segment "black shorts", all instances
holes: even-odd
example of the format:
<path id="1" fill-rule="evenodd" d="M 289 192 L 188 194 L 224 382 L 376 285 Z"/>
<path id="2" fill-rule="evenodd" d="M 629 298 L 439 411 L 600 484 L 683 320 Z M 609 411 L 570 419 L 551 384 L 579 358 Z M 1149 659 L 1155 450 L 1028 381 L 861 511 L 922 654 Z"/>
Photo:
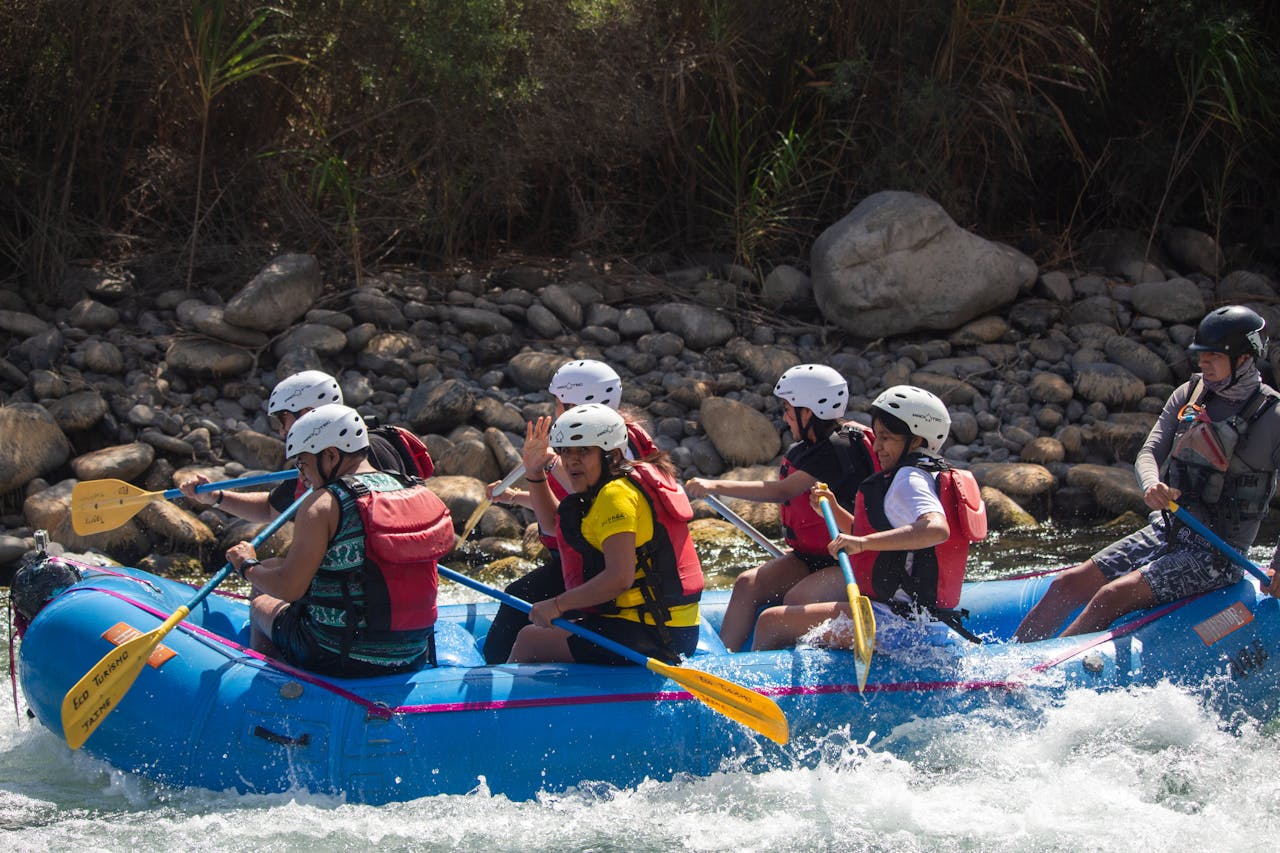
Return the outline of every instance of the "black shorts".
<path id="1" fill-rule="evenodd" d="M 691 656 L 697 647 L 700 626 L 680 627 L 668 627 L 667 632 L 671 639 L 671 647 L 663 644 L 659 630 L 654 626 L 625 619 L 593 615 L 589 615 L 575 621 L 581 626 L 602 635 L 647 657 L 654 658 L 669 664 L 677 664 L 680 656 Z M 590 640 L 571 634 L 568 638 L 568 646 L 575 662 L 614 665 L 627 665 L 633 662 L 615 654 Z"/>
<path id="2" fill-rule="evenodd" d="M 837 559 L 831 557 L 829 553 L 815 554 L 806 553 L 793 550 L 790 554 L 805 564 L 807 569 L 810 574 L 814 573 L 822 569 L 838 565 Z"/>

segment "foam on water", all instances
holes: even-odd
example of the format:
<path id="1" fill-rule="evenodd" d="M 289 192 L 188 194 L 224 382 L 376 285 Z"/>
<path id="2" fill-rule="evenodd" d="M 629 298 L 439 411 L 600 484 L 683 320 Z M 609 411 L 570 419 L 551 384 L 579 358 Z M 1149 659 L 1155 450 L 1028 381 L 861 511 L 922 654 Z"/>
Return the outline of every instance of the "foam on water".
<path id="1" fill-rule="evenodd" d="M 520 803 L 490 795 L 480 779 L 473 793 L 377 807 L 358 806 L 311 795 L 252 796 L 159 788 L 78 753 L 70 754 L 55 735 L 0 714 L 0 825 L 9 849 L 215 850 L 344 850 L 377 846 L 379 850 L 532 849 L 652 850 L 1133 850 L 1269 850 L 1280 829 L 1280 747 L 1272 733 L 1247 724 L 1230 733 L 1192 695 L 1170 686 L 1114 693 L 1070 692 L 1062 702 L 1033 710 L 1004 708 L 913 723 L 912 730 L 883 733 L 865 745 L 840 730 L 814 746 L 823 758 L 816 767 L 752 774 L 729 768 L 710 777 L 644 783 L 627 791 L 594 784 Z M 914 751 L 901 758 L 876 750 L 878 740 L 908 737 Z"/>

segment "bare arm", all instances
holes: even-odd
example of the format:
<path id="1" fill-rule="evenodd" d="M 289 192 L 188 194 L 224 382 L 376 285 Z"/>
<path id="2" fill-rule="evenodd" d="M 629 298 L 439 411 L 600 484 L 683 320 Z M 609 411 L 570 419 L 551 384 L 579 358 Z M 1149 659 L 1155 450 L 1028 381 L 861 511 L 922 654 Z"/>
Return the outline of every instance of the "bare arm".
<path id="1" fill-rule="evenodd" d="M 808 490 L 816 483 L 816 479 L 811 475 L 802 471 L 793 471 L 785 479 L 770 481 L 754 481 L 712 480 L 700 478 L 693 478 L 685 482 L 686 493 L 692 498 L 702 497 L 709 494 L 758 502 L 783 503 Z"/>
<path id="2" fill-rule="evenodd" d="M 880 551 L 915 550 L 932 547 L 946 541 L 950 534 L 949 526 L 943 513 L 931 512 L 918 517 L 912 524 L 885 531 L 875 532 L 862 537 L 842 533 L 828 545 L 828 550 L 834 558 L 839 550 L 849 554 L 857 554 L 867 550 Z"/>
<path id="3" fill-rule="evenodd" d="M 556 456 L 549 448 L 549 434 L 553 419 L 544 416 L 527 424 L 525 442 L 522 454 L 527 473 L 525 479 L 529 487 L 530 503 L 537 519 L 540 530 L 549 534 L 555 532 L 558 502 L 550 488 L 544 466 Z"/>
<path id="4" fill-rule="evenodd" d="M 340 513 L 338 501 L 326 490 L 311 496 L 296 515 L 293 541 L 286 556 L 271 558 L 249 569 L 247 577 L 255 589 L 281 600 L 293 602 L 304 596 L 320 566 L 331 539 L 336 531 Z M 238 567 L 247 559 L 255 557 L 254 549 L 249 542 L 240 542 L 227 551 L 227 558 Z"/>

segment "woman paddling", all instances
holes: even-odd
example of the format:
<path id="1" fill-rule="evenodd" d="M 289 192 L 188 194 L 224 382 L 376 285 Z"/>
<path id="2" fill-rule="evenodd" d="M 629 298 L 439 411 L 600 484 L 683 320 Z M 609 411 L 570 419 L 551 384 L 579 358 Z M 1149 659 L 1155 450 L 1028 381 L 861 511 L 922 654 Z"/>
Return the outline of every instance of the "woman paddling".
<path id="1" fill-rule="evenodd" d="M 573 492 L 559 501 L 551 491 L 546 475 L 529 477 L 532 505 L 544 536 L 554 531 L 559 546 L 565 592 L 533 604 L 529 625 L 519 632 L 508 662 L 572 661 L 612 664 L 628 663 L 611 652 L 551 624 L 555 618 L 569 618 L 644 655 L 673 663 L 696 650 L 699 628 L 703 574 L 687 527 L 693 513 L 686 496 L 674 478 L 674 469 L 665 453 L 656 452 L 634 463 L 624 457 L 628 429 L 621 415 L 606 405 L 590 404 L 571 408 L 552 423 L 547 416 L 529 424 L 522 456 L 528 472 L 540 472 L 557 454 Z"/>

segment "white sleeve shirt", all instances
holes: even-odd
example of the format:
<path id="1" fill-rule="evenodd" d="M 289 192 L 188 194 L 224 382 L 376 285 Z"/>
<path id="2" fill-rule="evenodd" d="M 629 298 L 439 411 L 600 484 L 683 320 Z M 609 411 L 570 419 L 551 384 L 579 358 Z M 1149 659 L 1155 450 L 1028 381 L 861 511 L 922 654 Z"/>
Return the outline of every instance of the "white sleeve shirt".
<path id="1" fill-rule="evenodd" d="M 904 467 L 896 473 L 886 494 L 885 503 L 885 512 L 892 529 L 910 525 L 922 516 L 931 513 L 945 513 L 938 494 L 935 475 L 914 467 Z"/>

